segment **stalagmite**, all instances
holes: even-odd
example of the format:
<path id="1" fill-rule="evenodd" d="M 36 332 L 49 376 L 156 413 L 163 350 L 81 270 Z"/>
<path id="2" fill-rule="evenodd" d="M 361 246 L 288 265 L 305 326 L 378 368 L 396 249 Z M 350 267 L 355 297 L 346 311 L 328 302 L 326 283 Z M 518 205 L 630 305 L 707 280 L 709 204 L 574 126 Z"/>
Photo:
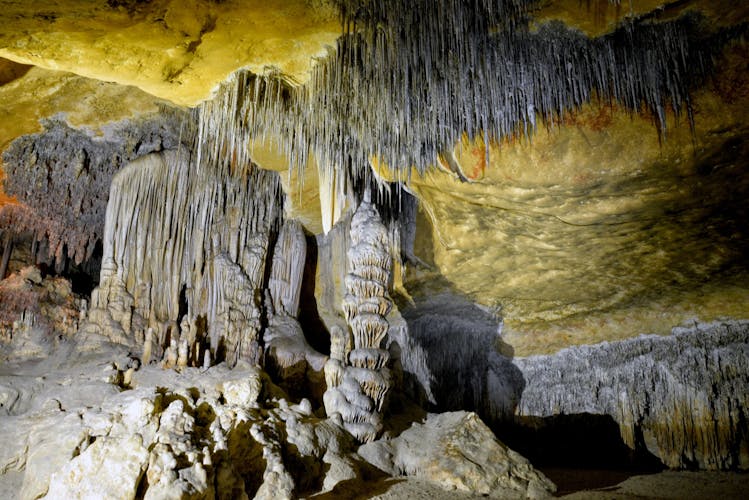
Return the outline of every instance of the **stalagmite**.
<path id="1" fill-rule="evenodd" d="M 169 346 L 166 350 L 164 355 L 164 359 L 162 365 L 166 369 L 175 368 L 177 365 L 178 353 L 178 349 L 176 339 L 172 338 Z"/>
<path id="2" fill-rule="evenodd" d="M 146 330 L 142 356 L 141 357 L 141 362 L 144 364 L 148 364 L 151 360 L 153 340 L 153 328 L 147 328 Z"/>
<path id="3" fill-rule="evenodd" d="M 176 367 L 179 369 L 184 368 L 188 366 L 188 344 L 186 339 L 182 339 L 178 345 Z"/>
<path id="4" fill-rule="evenodd" d="M 344 299 L 343 306 L 351 335 L 337 327 L 331 331 L 331 358 L 325 365 L 325 375 L 328 388 L 324 396 L 325 409 L 330 418 L 337 413 L 341 415 L 344 427 L 360 441 L 366 442 L 374 440 L 382 429 L 382 414 L 392 379 L 387 365 L 390 358 L 388 351 L 383 348 L 389 325 L 384 316 L 389 311 L 391 303 L 387 296 L 387 290 L 391 268 L 391 259 L 388 251 L 389 235 L 367 193 L 351 221 L 351 245 L 348 253 L 350 269 L 345 281 L 348 293 Z"/>

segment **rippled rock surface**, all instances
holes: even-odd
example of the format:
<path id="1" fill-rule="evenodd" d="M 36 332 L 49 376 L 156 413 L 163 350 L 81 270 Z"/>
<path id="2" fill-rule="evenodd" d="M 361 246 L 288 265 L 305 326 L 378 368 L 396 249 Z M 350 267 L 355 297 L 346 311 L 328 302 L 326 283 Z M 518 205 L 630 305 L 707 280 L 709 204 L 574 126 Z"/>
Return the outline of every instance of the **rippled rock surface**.
<path id="1" fill-rule="evenodd" d="M 551 356 L 537 356 L 514 360 L 514 364 L 522 373 L 524 385 L 515 413 L 519 417 L 545 417 L 580 414 L 609 415 L 618 423 L 623 442 L 631 448 L 643 447 L 671 468 L 749 469 L 749 428 L 747 424 L 749 403 L 749 321 L 726 321 L 675 328 L 670 336 L 644 336 L 624 341 L 569 348 Z"/>

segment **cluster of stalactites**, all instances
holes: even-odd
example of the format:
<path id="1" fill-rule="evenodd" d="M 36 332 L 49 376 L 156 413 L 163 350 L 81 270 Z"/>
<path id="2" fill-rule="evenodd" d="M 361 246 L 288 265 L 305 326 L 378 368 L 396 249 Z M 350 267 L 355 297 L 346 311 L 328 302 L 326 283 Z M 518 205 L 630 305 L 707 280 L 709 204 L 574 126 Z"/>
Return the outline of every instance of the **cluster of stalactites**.
<path id="1" fill-rule="evenodd" d="M 335 179 L 335 193 L 343 190 L 352 176 L 376 157 L 406 178 L 413 167 L 423 171 L 436 163 L 440 153 L 451 150 L 463 134 L 491 141 L 535 132 L 539 120 L 550 125 L 561 116 L 597 98 L 614 101 L 631 110 L 651 112 L 661 132 L 665 131 L 667 109 L 686 110 L 691 120 L 688 92 L 711 72 L 712 57 L 725 42 L 727 37 L 701 35 L 699 19 L 693 15 L 666 22 L 630 19 L 612 33 L 593 39 L 560 23 L 549 23 L 530 30 L 529 13 L 537 0 L 478 1 L 446 0 L 343 0 L 339 3 L 346 27 L 336 49 L 316 64 L 310 82 L 294 88 L 273 72 L 259 77 L 242 71 L 225 83 L 216 100 L 199 109 L 201 152 L 228 167 L 241 160 L 248 140 L 270 141 L 288 155 L 289 165 L 302 168 L 313 153 L 327 183 Z M 210 130 L 220 130 L 207 148 L 204 140 Z"/>
<path id="2" fill-rule="evenodd" d="M 99 287 L 92 296 L 92 321 L 105 328 L 89 328 L 97 334 L 111 335 L 99 311 L 121 326 L 124 342 L 143 346 L 145 359 L 163 358 L 166 366 L 197 365 L 217 356 L 233 365 L 239 358 L 258 363 L 262 355 L 259 332 L 267 253 L 271 235 L 278 227 L 283 209 L 283 195 L 277 173 L 246 167 L 242 176 L 223 176 L 216 173 L 221 170 L 195 166 L 193 155 L 183 149 L 145 157 L 132 163 L 116 175 L 112 184 L 106 217 L 102 269 Z"/>
<path id="3" fill-rule="evenodd" d="M 340 414 L 344 427 L 360 441 L 367 442 L 375 439 L 382 429 L 382 416 L 388 392 L 392 384 L 388 363 L 390 359 L 389 352 L 385 347 L 389 324 L 386 318 L 392 304 L 387 294 L 392 262 L 389 250 L 389 233 L 369 199 L 366 196 L 351 220 L 351 244 L 348 254 L 350 272 L 345 279 L 347 293 L 343 301 L 343 309 L 350 332 L 335 326 L 331 332 L 331 356 L 325 367 L 327 390 L 324 396 L 325 409 L 328 415 Z"/>
<path id="4" fill-rule="evenodd" d="M 299 312 L 301 289 L 301 284 L 307 252 L 306 241 L 301 224 L 297 221 L 287 221 L 279 232 L 273 258 L 270 277 L 268 285 L 273 314 L 284 314 L 296 318 Z"/>

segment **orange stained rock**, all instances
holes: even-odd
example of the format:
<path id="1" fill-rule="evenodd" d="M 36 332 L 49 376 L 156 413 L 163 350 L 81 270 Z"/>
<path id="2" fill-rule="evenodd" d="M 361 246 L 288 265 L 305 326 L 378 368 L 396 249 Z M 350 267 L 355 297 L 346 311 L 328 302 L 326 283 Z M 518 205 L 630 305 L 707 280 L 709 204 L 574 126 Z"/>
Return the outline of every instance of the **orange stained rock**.
<path id="1" fill-rule="evenodd" d="M 2 185 L 4 177 L 2 170 L 0 170 L 0 208 L 6 205 L 14 205 L 18 204 L 18 203 L 15 197 L 11 197 L 6 194 L 3 189 Z"/>
<path id="2" fill-rule="evenodd" d="M 695 129 L 693 136 L 685 117 L 670 116 L 666 136 L 660 140 L 652 118 L 602 103 L 590 104 L 534 135 L 490 144 L 488 165 L 482 140 L 457 144 L 453 152 L 465 179 L 448 169 L 432 169 L 422 176 L 412 170 L 408 189 L 418 197 L 424 216 L 417 232 L 417 256 L 433 264 L 452 289 L 490 307 L 500 307 L 506 322 L 503 340 L 514 347 L 518 356 L 552 351 L 572 344 L 591 343 L 649 332 L 668 333 L 673 326 L 691 318 L 745 317 L 749 312 L 749 288 L 744 264 L 749 232 L 740 214 L 749 189 L 749 145 L 743 139 L 749 132 L 749 81 L 744 70 L 747 49 L 739 45 L 729 49 L 719 63 L 715 86 L 694 93 Z M 404 285 L 413 297 L 424 287 L 431 294 L 429 279 L 412 270 Z M 380 177 L 392 180 L 394 173 L 375 158 L 371 163 Z M 483 172 L 483 176 L 470 182 L 468 173 Z"/>

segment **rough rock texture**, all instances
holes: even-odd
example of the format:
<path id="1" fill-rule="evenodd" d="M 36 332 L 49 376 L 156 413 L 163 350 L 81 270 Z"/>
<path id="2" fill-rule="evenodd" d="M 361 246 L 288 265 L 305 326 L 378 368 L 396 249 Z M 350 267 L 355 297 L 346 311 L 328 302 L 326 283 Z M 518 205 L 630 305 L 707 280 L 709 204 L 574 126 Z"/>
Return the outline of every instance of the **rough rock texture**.
<path id="1" fill-rule="evenodd" d="M 495 312 L 483 308 L 456 294 L 443 292 L 431 295 L 427 298 L 416 298 L 414 302 L 402 304 L 402 314 L 410 334 L 412 346 L 403 349 L 416 359 L 409 364 L 420 369 L 412 371 L 415 385 L 423 392 L 427 402 L 442 410 L 482 409 L 486 395 L 486 376 L 494 352 L 502 348 L 501 338 L 502 322 Z M 508 380 L 512 373 L 509 369 L 503 378 Z"/>
<path id="2" fill-rule="evenodd" d="M 236 69 L 244 66 L 259 74 L 273 65 L 297 82 L 307 80 L 314 57 L 325 55 L 327 46 L 333 44 L 342 30 L 332 3 L 324 0 L 217 1 L 175 0 L 113 0 L 93 4 L 86 0 L 63 0 L 36 9 L 14 2 L 3 2 L 0 17 L 8 27 L 0 36 L 0 56 L 41 67 L 72 72 L 100 80 L 138 86 L 150 93 L 183 105 L 192 106 L 209 97 L 219 82 Z"/>
<path id="3" fill-rule="evenodd" d="M 383 479 L 383 473 L 398 479 L 406 477 L 413 491 L 447 491 L 518 498 L 544 496 L 554 487 L 522 458 L 502 445 L 473 413 L 434 414 L 390 441 L 378 441 L 359 448 L 340 420 L 316 418 L 310 400 L 302 399 L 294 405 L 262 370 L 240 360 L 232 370 L 222 364 L 205 369 L 184 367 L 179 371 L 141 364 L 121 346 L 94 353 L 81 353 L 65 343 L 40 365 L 17 360 L 0 368 L 0 402 L 16 395 L 18 403 L 4 408 L 0 421 L 0 489 L 19 499 L 67 498 L 298 498 L 325 492 L 337 498 L 356 490 L 367 496 L 390 489 L 381 483 L 374 491 L 370 485 Z M 407 489 L 394 497 L 409 498 Z"/>
<path id="4" fill-rule="evenodd" d="M 439 484 L 446 489 L 476 493 L 495 498 L 548 498 L 555 489 L 555 485 L 542 474 L 534 469 L 528 461 L 499 442 L 476 414 L 463 412 L 430 414 L 423 423 L 415 423 L 396 438 L 363 445 L 359 448 L 359 454 L 378 467 L 393 475 L 403 474 L 429 480 Z"/>
<path id="5" fill-rule="evenodd" d="M 714 317 L 745 309 L 747 292 L 743 276 L 733 282 L 718 275 L 739 262 L 747 236 L 740 224 L 712 224 L 725 207 L 734 207 L 736 222 L 744 219 L 743 161 L 745 148 L 733 141 L 745 135 L 745 89 L 722 70 L 706 97 L 692 86 L 701 84 L 722 44 L 742 29 L 711 36 L 717 26 L 732 26 L 745 20 L 747 7 L 703 0 L 669 4 L 665 12 L 652 0 L 640 2 L 628 11 L 624 2 L 525 1 L 496 3 L 423 1 L 423 10 L 409 2 L 340 2 L 354 36 L 346 36 L 304 89 L 288 84 L 288 58 L 308 57 L 312 32 L 335 18 L 317 2 L 190 3 L 187 17 L 175 2 L 114 2 L 81 12 L 82 2 L 65 0 L 31 16 L 12 1 L 3 14 L 14 18 L 3 38 L 2 54 L 39 63 L 121 81 L 146 80 L 176 101 L 188 93 L 204 93 L 244 61 L 275 58 L 283 75 L 276 86 L 256 77 L 260 70 L 235 81 L 242 106 L 227 106 L 225 117 L 244 125 L 256 141 L 282 151 L 279 163 L 320 164 L 319 186 L 326 229 L 341 212 L 340 196 L 350 182 L 343 169 L 381 159 L 401 174 L 412 165 L 433 165 L 455 184 L 408 179 L 434 220 L 435 260 L 448 279 L 479 301 L 504 306 L 508 323 L 571 317 L 563 327 L 543 321 L 517 333 L 516 343 L 526 348 L 524 354 L 552 351 L 569 344 L 626 336 L 628 319 L 635 317 L 645 325 L 634 331 L 664 331 L 704 304 Z M 638 302 L 663 271 L 669 276 L 656 312 Z M 627 308 L 616 317 L 617 329 L 598 326 L 612 316 L 573 318 L 574 313 L 621 305 Z M 686 120 L 675 127 L 669 107 L 695 113 L 695 146 Z M 745 74 L 740 44 L 736 60 L 715 59 L 715 67 Z M 574 30 L 543 22 L 548 19 L 562 19 L 602 37 L 590 40 Z M 245 18 L 234 14 L 261 9 L 278 19 L 261 16 L 251 30 L 244 29 Z M 248 142 L 236 140 L 237 148 L 215 148 L 228 159 L 247 148 Z M 28 78 L 11 67 L 8 86 L 23 87 Z M 295 43 L 273 37 L 250 43 L 260 32 L 291 36 Z M 694 166 L 696 174 L 680 167 L 663 176 L 662 163 Z M 668 124 L 665 142 L 651 126 L 651 120 Z M 532 141 L 490 142 L 508 137 L 534 136 Z M 287 27 L 298 22 L 312 29 L 289 34 Z M 645 106 L 651 113 L 631 120 L 629 113 Z M 709 19 L 676 16 L 695 11 L 707 12 Z M 475 246 L 473 234 L 486 234 L 487 245 Z M 731 158 L 714 158 L 713 151 L 735 151 Z M 647 235 L 649 246 L 632 244 L 637 235 Z M 551 342 L 536 330 L 553 330 Z M 545 132 L 558 139 L 548 148 Z M 728 102 L 713 107 L 715 94 Z M 477 147 L 454 147 L 464 139 Z M 525 14 L 537 17 L 537 23 L 526 24 Z M 537 126 L 544 118 L 551 131 Z M 702 206 L 710 213 L 695 216 Z M 319 153 L 324 161 L 308 161 Z"/>
<path id="6" fill-rule="evenodd" d="M 325 389 L 325 384 L 323 370 L 327 357 L 313 349 L 308 343 L 298 320 L 303 273 L 307 253 L 305 236 L 300 223 L 296 221 L 286 221 L 279 233 L 274 251 L 266 300 L 266 313 L 268 317 L 268 324 L 263 336 L 265 352 L 265 365 L 270 374 L 276 376 L 280 384 L 290 395 L 300 397 L 305 396 L 320 400 Z"/>
<path id="7" fill-rule="evenodd" d="M 180 349 L 187 352 L 187 363 L 196 366 L 203 364 L 207 352 L 210 359 L 226 359 L 231 365 L 241 358 L 256 363 L 260 357 L 259 334 L 266 255 L 271 232 L 277 225 L 282 212 L 282 198 L 277 174 L 246 166 L 243 175 L 219 176 L 213 168 L 193 159 L 185 149 L 150 156 L 131 164 L 114 178 L 110 195 L 104 239 L 103 262 L 99 288 L 93 292 L 89 321 L 83 328 L 83 344 L 91 348 L 103 340 L 143 347 L 145 358 L 159 359 L 166 353 L 170 365 L 178 363 Z"/>
<path id="8" fill-rule="evenodd" d="M 350 230 L 352 213 L 348 212 L 328 233 L 317 236 L 318 258 L 315 280 L 315 296 L 318 313 L 327 330 L 339 334 L 346 331 L 348 327 L 345 320 L 346 314 L 343 308 L 344 299 L 348 293 L 345 278 L 351 266 L 348 253 L 351 240 Z M 389 353 L 392 368 L 391 373 L 395 378 L 396 385 L 415 401 L 425 402 L 434 399 L 430 387 L 430 370 L 427 365 L 423 347 L 413 337 L 409 326 L 397 307 L 393 306 L 385 318 L 389 325 L 385 348 Z M 393 287 L 398 282 L 400 275 L 396 268 L 393 272 Z M 396 258 L 393 264 L 394 268 L 399 264 Z M 407 238 L 401 237 L 401 241 L 407 241 Z"/>
<path id="9" fill-rule="evenodd" d="M 324 397 L 326 412 L 330 418 L 337 413 L 342 418 L 346 429 L 361 441 L 372 441 L 383 430 L 382 415 L 385 408 L 387 394 L 393 384 L 389 367 L 390 353 L 386 348 L 389 343 L 387 337 L 389 324 L 386 318 L 392 306 L 388 293 L 392 260 L 389 250 L 389 235 L 367 193 L 351 219 L 351 242 L 348 254 L 350 268 L 345 280 L 348 293 L 343 300 L 343 308 L 350 331 L 336 326 L 331 329 L 331 356 L 325 366 L 325 376 L 328 389 Z"/>
<path id="10" fill-rule="evenodd" d="M 464 183 L 457 173 L 439 168 L 409 178 L 408 187 L 420 200 L 421 208 L 417 225 L 416 255 L 436 268 L 450 286 L 437 289 L 437 280 L 411 269 L 404 284 L 415 299 L 422 281 L 433 289 L 429 292 L 454 291 L 488 307 L 500 308 L 505 321 L 504 338 L 519 356 L 550 354 L 572 344 L 589 344 L 625 338 L 644 332 L 666 334 L 675 325 L 695 316 L 709 321 L 722 317 L 749 318 L 747 213 L 749 193 L 747 126 L 749 95 L 746 45 L 739 44 L 728 47 L 716 63 L 716 78 L 692 96 L 695 113 L 694 130 L 683 120 L 669 118 L 670 130 L 661 141 L 652 130 L 652 122 L 648 116 L 632 116 L 620 107 L 595 104 L 581 107 L 549 129 L 539 129 L 531 139 L 489 144 L 479 139 L 459 141 L 452 150 Z"/>
<path id="11" fill-rule="evenodd" d="M 77 332 L 80 319 L 87 308 L 87 300 L 73 293 L 69 280 L 56 277 L 43 277 L 37 267 L 27 266 L 0 281 L 0 357 L 3 361 L 46 356 L 55 345 L 60 337 L 68 338 Z M 13 401 L 2 401 L 0 407 L 4 408 Z"/>
<path id="12" fill-rule="evenodd" d="M 273 257 L 270 279 L 268 285 L 273 310 L 275 314 L 286 314 L 293 317 L 298 316 L 301 288 L 301 284 L 305 261 L 307 256 L 306 241 L 301 225 L 295 221 L 289 221 L 284 224 L 279 233 Z"/>
<path id="13" fill-rule="evenodd" d="M 111 124 L 99 131 L 101 135 L 89 130 L 72 128 L 63 121 L 55 120 L 45 122 L 45 131 L 19 138 L 4 152 L 3 159 L 6 176 L 4 189 L 7 193 L 16 197 L 30 208 L 23 219 L 15 221 L 14 230 L 18 233 L 30 231 L 36 240 L 42 242 L 39 253 L 42 257 L 53 256 L 59 260 L 69 256 L 78 263 L 91 256 L 97 243 L 102 239 L 109 188 L 113 175 L 129 162 L 148 153 L 178 147 L 180 128 L 178 116 L 172 113 L 152 115 L 142 119 Z"/>
<path id="14" fill-rule="evenodd" d="M 671 336 L 643 336 L 630 340 L 564 349 L 555 355 L 515 359 L 514 364 L 522 373 L 525 384 L 515 412 L 518 417 L 529 416 L 545 417 L 561 414 L 572 415 L 582 413 L 609 415 L 619 424 L 623 441 L 631 448 L 644 447 L 672 468 L 749 469 L 749 351 L 749 321 L 711 323 L 675 328 Z M 498 394 L 490 383 L 489 394 Z M 494 380 L 502 380 L 500 371 Z"/>
<path id="15" fill-rule="evenodd" d="M 149 453 L 138 434 L 114 438 L 102 437 L 97 439 L 82 451 L 80 455 L 69 462 L 51 476 L 48 493 L 43 497 L 50 500 L 55 499 L 87 498 L 102 497 L 113 499 L 132 499 L 143 474 L 143 467 L 148 463 Z"/>
<path id="16" fill-rule="evenodd" d="M 513 357 L 512 348 L 503 342 L 502 323 L 494 314 L 454 295 L 442 294 L 404 308 L 403 313 L 424 369 L 417 373 L 420 386 L 432 388 L 430 402 L 438 409 L 472 409 L 501 431 L 517 425 L 518 433 L 532 443 L 542 431 L 551 434 L 565 432 L 559 420 L 565 418 L 573 425 L 585 425 L 585 419 L 610 422 L 623 447 L 641 453 L 650 453 L 671 468 L 746 469 L 749 446 L 747 384 L 749 380 L 749 321 L 698 323 L 676 328 L 667 336 L 645 335 L 628 340 L 569 348 L 550 356 Z M 504 433 L 504 439 L 517 448 L 522 443 Z M 544 444 L 527 444 L 537 452 L 544 454 Z"/>
<path id="17" fill-rule="evenodd" d="M 42 407 L 17 408 L 13 416 L 0 419 L 3 430 L 0 472 L 25 471 L 20 498 L 88 498 L 92 496 L 112 498 L 252 498 L 290 498 L 309 490 L 318 491 L 325 480 L 331 489 L 341 477 L 339 467 L 327 472 L 325 465 L 348 461 L 344 456 L 354 450 L 353 441 L 340 427 L 314 417 L 308 400 L 291 406 L 264 373 L 242 362 L 231 372 L 224 366 L 204 370 L 186 368 L 180 373 L 149 366 L 137 370 L 127 386 L 122 384 L 121 374 L 129 363 L 124 357 L 114 363 L 102 363 L 106 356 L 75 362 L 75 356 L 67 356 L 65 369 L 52 369 L 50 379 L 43 383 L 37 402 L 46 401 Z M 12 387 L 27 391 L 18 382 L 35 376 L 0 377 L 3 395 Z"/>

